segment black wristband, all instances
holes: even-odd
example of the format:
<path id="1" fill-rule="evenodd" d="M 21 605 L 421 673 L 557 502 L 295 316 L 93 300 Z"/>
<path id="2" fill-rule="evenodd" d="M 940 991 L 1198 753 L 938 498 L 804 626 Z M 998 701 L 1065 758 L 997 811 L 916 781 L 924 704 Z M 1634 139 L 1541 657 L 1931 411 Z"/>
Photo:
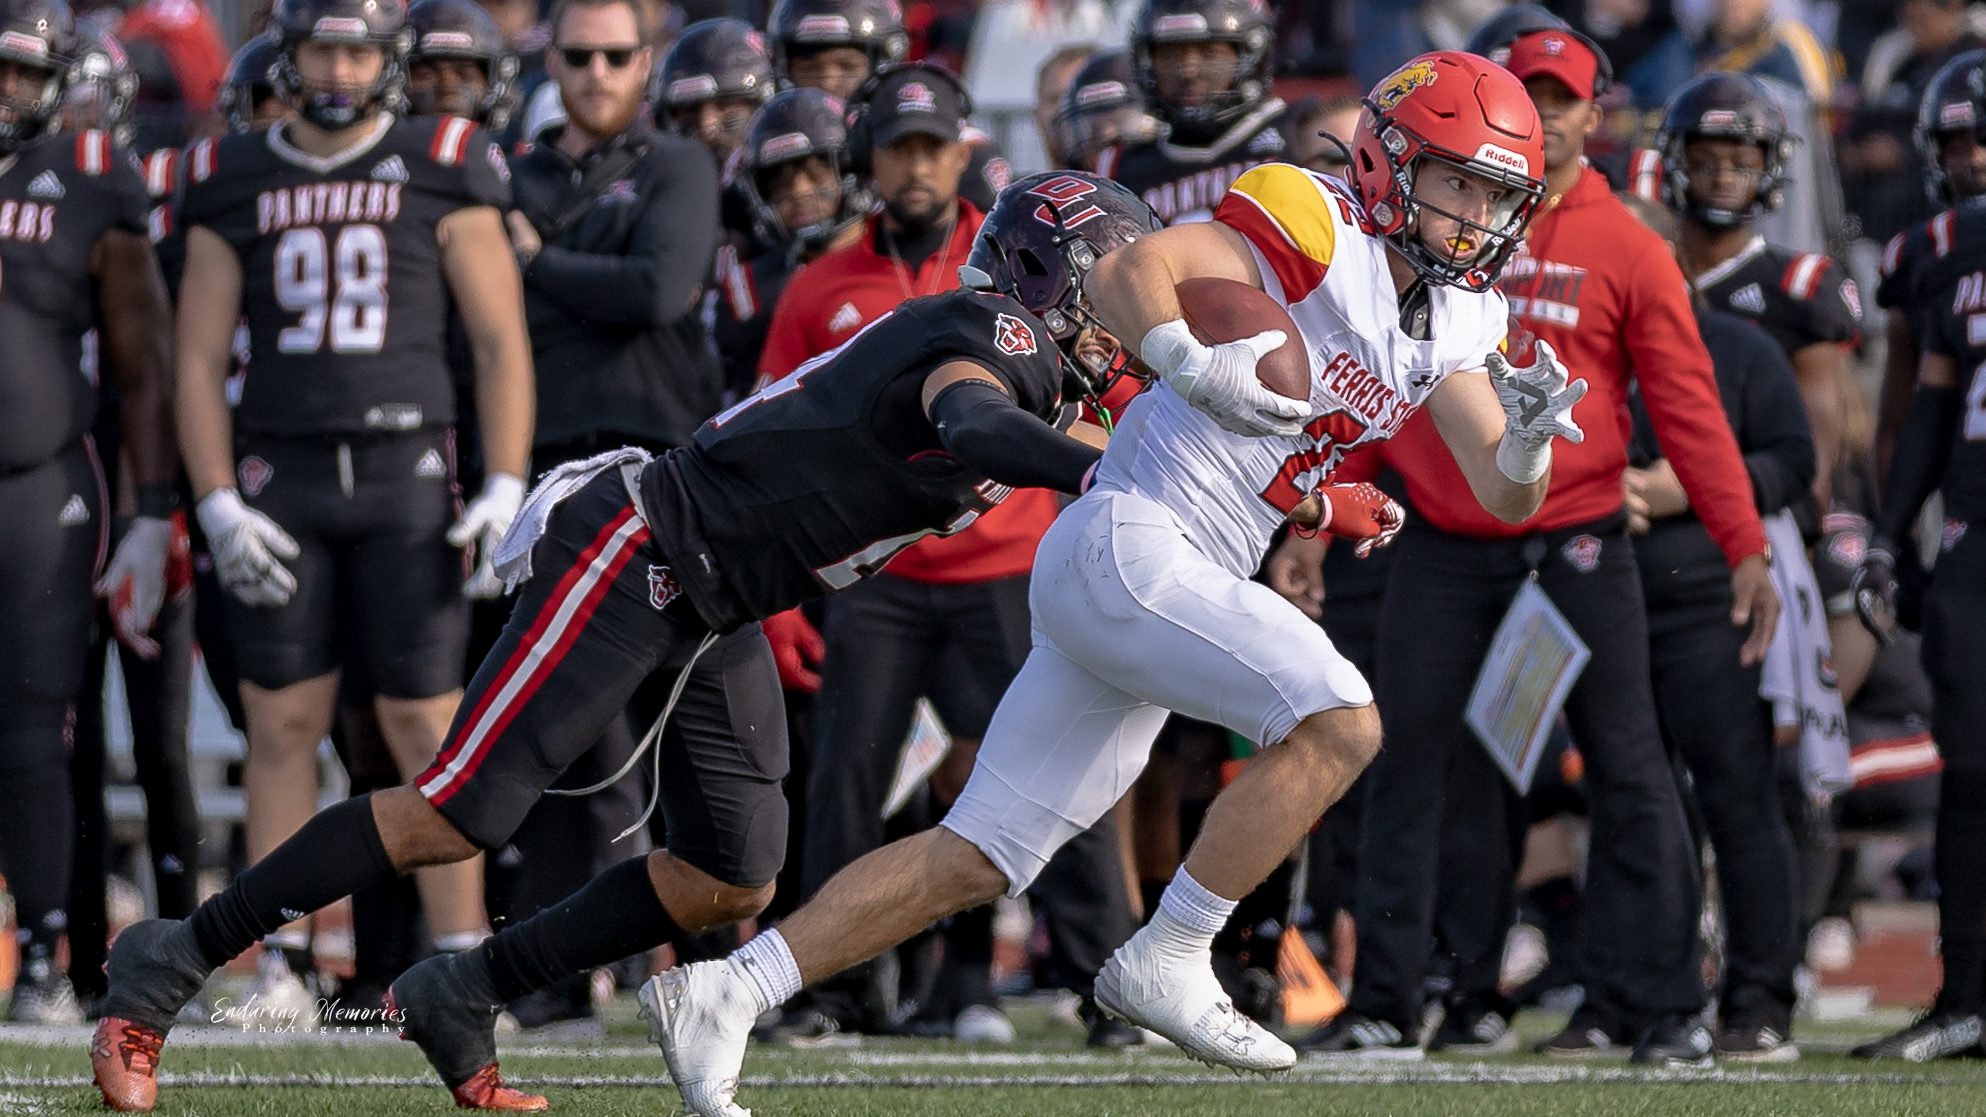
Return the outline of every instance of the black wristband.
<path id="1" fill-rule="evenodd" d="M 180 506 L 178 486 L 168 482 L 159 482 L 136 485 L 136 511 L 138 516 L 159 519 L 169 518 Z"/>

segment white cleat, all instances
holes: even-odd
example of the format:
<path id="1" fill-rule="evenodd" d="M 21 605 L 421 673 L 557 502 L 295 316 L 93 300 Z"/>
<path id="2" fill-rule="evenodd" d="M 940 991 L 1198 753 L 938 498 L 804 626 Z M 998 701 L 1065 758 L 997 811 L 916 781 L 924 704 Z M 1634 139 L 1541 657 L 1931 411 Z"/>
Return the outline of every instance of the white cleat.
<path id="1" fill-rule="evenodd" d="M 750 1110 L 738 1106 L 734 1100 L 750 1030 L 759 1012 L 748 978 L 724 959 L 671 969 L 648 980 L 638 992 L 639 1017 L 648 1023 L 651 1038 L 659 1045 L 671 1076 L 681 1095 L 686 1113 L 698 1117 L 750 1117 Z"/>
<path id="2" fill-rule="evenodd" d="M 1289 1071 L 1298 1059 L 1292 1047 L 1236 1010 L 1211 969 L 1210 959 L 1204 954 L 1191 962 L 1167 958 L 1151 948 L 1146 935 L 1140 931 L 1114 953 L 1096 979 L 1094 993 L 1097 1004 L 1110 1013 L 1167 1039 L 1191 1058 L 1240 1071 L 1268 1074 Z"/>

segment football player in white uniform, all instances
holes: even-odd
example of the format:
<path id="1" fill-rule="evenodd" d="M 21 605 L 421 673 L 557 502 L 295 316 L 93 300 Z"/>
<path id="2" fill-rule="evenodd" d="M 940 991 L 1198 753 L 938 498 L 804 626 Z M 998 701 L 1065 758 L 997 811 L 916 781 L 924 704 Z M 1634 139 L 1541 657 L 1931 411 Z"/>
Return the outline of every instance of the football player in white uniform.
<path id="1" fill-rule="evenodd" d="M 1033 651 L 997 711 L 965 791 L 940 825 L 855 861 L 786 921 L 726 959 L 670 970 L 645 985 L 639 999 L 690 1114 L 742 1116 L 733 1098 L 752 1020 L 810 983 L 881 952 L 945 915 L 1024 890 L 1058 846 L 1096 821 L 1132 785 L 1169 710 L 1222 725 L 1266 746 L 1219 798 L 1150 923 L 1111 957 L 1095 983 L 1098 1004 L 1214 1064 L 1268 1073 L 1294 1065 L 1292 1048 L 1235 1011 L 1210 968 L 1209 944 L 1240 898 L 1262 881 L 1378 751 L 1381 725 L 1367 684 L 1301 611 L 1249 577 L 1283 520 L 1377 546 L 1399 529 L 1401 509 L 1368 486 L 1331 485 L 1329 476 L 1347 450 L 1388 436 L 1425 404 L 1485 508 L 1514 523 L 1533 512 L 1546 492 L 1553 437 L 1582 438 L 1569 413 L 1584 391 L 1542 345 L 1534 365 L 1513 368 L 1501 356 L 1508 310 L 1491 286 L 1539 202 L 1543 187 L 1542 126 L 1520 82 L 1501 67 L 1465 53 L 1423 54 L 1372 90 L 1353 145 L 1354 188 L 1283 163 L 1255 168 L 1236 182 L 1210 222 L 1155 232 L 1095 263 L 1068 257 L 1044 262 L 1070 271 L 1079 319 L 1130 339 L 1160 383 L 1130 404 L 1086 494 L 1062 514 L 1040 545 L 1031 588 Z M 1308 401 L 1281 398 L 1258 383 L 1255 363 L 1286 340 L 1280 330 L 1212 346 L 1196 341 L 1183 320 L 1175 285 L 1208 276 L 1248 282 L 1290 309 L 1312 369 Z"/>

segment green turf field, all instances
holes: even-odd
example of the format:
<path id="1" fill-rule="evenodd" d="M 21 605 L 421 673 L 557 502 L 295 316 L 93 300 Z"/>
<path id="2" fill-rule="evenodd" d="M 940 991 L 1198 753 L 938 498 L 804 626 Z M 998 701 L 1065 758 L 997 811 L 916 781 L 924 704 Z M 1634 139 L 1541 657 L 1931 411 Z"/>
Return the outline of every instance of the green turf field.
<path id="1" fill-rule="evenodd" d="M 1087 1052 L 1075 1030 L 1050 1020 L 1043 1008 L 1024 1006 L 1014 1012 L 1024 1037 L 1013 1047 L 972 1049 L 924 1041 L 868 1040 L 853 1048 L 797 1050 L 754 1048 L 739 1099 L 761 1117 L 905 1115 L 1235 1115 L 1243 1117 L 1317 1117 L 1340 1114 L 1411 1117 L 1550 1117 L 1574 1114 L 1828 1117 L 1986 1114 L 1986 1060 L 1911 1066 L 1856 1063 L 1837 1053 L 1870 1030 L 1807 1027 L 1799 1038 L 1810 1054 L 1802 1062 L 1769 1068 L 1684 1072 L 1641 1070 L 1618 1062 L 1575 1065 L 1528 1057 L 1348 1067 L 1307 1062 L 1281 1080 L 1242 1079 L 1210 1070 L 1165 1049 L 1122 1055 Z M 454 1112 L 413 1047 L 378 1035 L 320 1039 L 246 1038 L 209 1029 L 184 1029 L 167 1046 L 160 1114 L 213 1116 L 317 1114 L 357 1117 Z M 557 1114 L 655 1116 L 680 1112 L 659 1060 L 624 1001 L 613 1010 L 604 1040 L 508 1043 L 502 1060 L 508 1079 L 547 1092 Z M 98 1113 L 81 1029 L 32 1033 L 0 1028 L 0 1114 Z M 1535 1014 L 1520 1021 L 1528 1037 L 1544 1033 L 1555 1021 Z"/>

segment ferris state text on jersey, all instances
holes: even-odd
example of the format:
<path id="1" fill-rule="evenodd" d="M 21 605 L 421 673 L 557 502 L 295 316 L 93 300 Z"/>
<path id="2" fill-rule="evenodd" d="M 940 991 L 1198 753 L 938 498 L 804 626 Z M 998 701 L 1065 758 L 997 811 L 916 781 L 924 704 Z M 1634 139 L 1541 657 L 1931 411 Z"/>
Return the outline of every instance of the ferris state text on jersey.
<path id="1" fill-rule="evenodd" d="M 243 431 L 280 435 L 400 431 L 453 424 L 457 400 L 446 351 L 450 301 L 437 232 L 440 221 L 465 208 L 510 204 L 509 173 L 500 148 L 466 119 L 451 117 L 404 120 L 382 114 L 348 149 L 332 158 L 313 157 L 290 144 L 284 127 L 202 141 L 187 151 L 178 213 L 182 228 L 206 227 L 233 248 L 244 270 L 243 311 L 257 365 L 245 384 L 236 422 Z"/>
<path id="2" fill-rule="evenodd" d="M 51 135 L 29 142 L 0 164 L 0 336 L 7 348 L 7 374 L 0 377 L 0 470 L 11 472 L 49 459 L 82 437 L 95 420 L 98 390 L 82 373 L 84 336 L 96 323 L 95 281 L 90 270 L 93 249 L 105 231 L 122 230 L 143 236 L 147 227 L 145 190 L 137 162 L 100 130 Z"/>
<path id="3" fill-rule="evenodd" d="M 967 360 L 989 371 L 1021 408 L 1050 423 L 1074 417 L 1063 405 L 1060 357 L 1044 324 L 1007 295 L 962 289 L 906 301 L 830 351 L 708 421 L 687 446 L 655 460 L 639 487 L 648 519 L 692 602 L 712 627 L 722 631 L 748 616 L 767 616 L 866 578 L 920 538 L 956 533 L 1005 499 L 1011 490 L 976 473 L 946 452 L 922 406 L 923 385 L 930 374 L 951 360 Z"/>

